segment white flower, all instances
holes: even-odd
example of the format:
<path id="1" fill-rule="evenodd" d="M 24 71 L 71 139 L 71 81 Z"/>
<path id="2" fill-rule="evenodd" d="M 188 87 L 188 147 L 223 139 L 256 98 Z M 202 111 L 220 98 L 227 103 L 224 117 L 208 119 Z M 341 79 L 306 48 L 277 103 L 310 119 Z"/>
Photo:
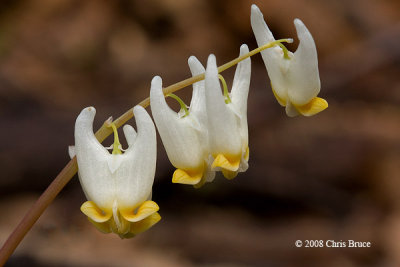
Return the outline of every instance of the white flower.
<path id="1" fill-rule="evenodd" d="M 209 55 L 205 77 L 205 86 L 206 104 L 208 121 L 207 125 L 209 142 L 209 152 L 214 159 L 211 168 L 217 170 L 221 170 L 224 176 L 229 179 L 234 178 L 238 172 L 243 172 L 247 170 L 249 154 L 248 141 L 247 110 L 247 101 L 250 83 L 251 67 L 250 57 L 239 63 L 235 73 L 232 89 L 229 97 L 222 94 L 221 87 L 219 81 L 215 55 Z M 240 56 L 249 52 L 247 45 L 242 45 L 240 49 Z M 227 88 L 225 88 L 224 92 L 227 92 Z"/>
<path id="2" fill-rule="evenodd" d="M 239 63 L 236 71 L 230 98 L 225 99 L 221 91 L 215 57 L 211 55 L 208 62 L 207 71 L 193 55 L 188 61 L 193 76 L 205 73 L 205 81 L 196 82 L 193 86 L 193 94 L 188 113 L 183 116 L 182 110 L 178 113 L 170 109 L 163 95 L 161 78 L 157 76 L 153 78 L 151 87 L 150 98 L 151 108 L 154 120 L 170 161 L 178 169 L 174 172 L 172 181 L 175 183 L 190 184 L 200 188 L 205 182 L 211 182 L 215 176 L 215 171 L 222 171 L 225 177 L 230 179 L 235 177 L 239 171 L 245 171 L 248 167 L 247 163 L 249 155 L 247 121 L 247 99 L 249 87 L 251 70 L 249 58 Z M 241 55 L 248 53 L 248 47 L 244 44 L 241 48 Z"/>
<path id="3" fill-rule="evenodd" d="M 162 89 L 162 82 L 161 77 L 157 76 L 153 78 L 151 85 L 150 97 L 151 109 L 154 120 L 170 161 L 173 166 L 177 168 L 173 175 L 172 183 L 190 184 L 198 187 L 204 184 L 204 182 L 213 180 L 215 176 L 215 172 L 210 170 L 209 166 L 208 143 L 208 133 L 206 128 L 207 118 L 204 89 L 204 81 L 197 82 L 193 86 L 193 94 L 189 110 L 189 114 L 182 116 L 181 112 L 177 113 L 168 106 L 164 97 Z M 188 62 L 193 76 L 204 73 L 204 68 L 198 60 L 193 56 L 189 58 Z"/>
<path id="4" fill-rule="evenodd" d="M 156 138 L 154 125 L 150 117 L 142 106 L 137 106 L 133 108 L 138 129 L 138 133 L 129 125 L 125 125 L 123 129 L 129 148 L 122 154 L 118 147 L 120 146 L 116 130 L 113 126 L 115 140 L 113 154 L 109 153 L 98 141 L 93 132 L 93 122 L 96 111 L 93 107 L 84 108 L 76 120 L 75 129 L 75 147 L 70 150 L 70 156 L 76 154 L 80 181 L 88 201 L 81 206 L 81 210 L 98 229 L 105 233 L 113 232 L 119 234 L 121 238 L 131 237 L 146 230 L 159 221 L 161 217 L 157 212 L 159 208 L 157 204 L 150 200 L 156 165 Z"/>
<path id="5" fill-rule="evenodd" d="M 294 22 L 300 43 L 295 53 L 290 52 L 284 47 L 277 46 L 263 51 L 261 53 L 269 75 L 273 92 L 280 105 L 285 106 L 287 115 L 294 116 L 301 114 L 305 116 L 311 116 L 327 108 L 328 104 L 324 99 L 317 97 L 320 90 L 320 81 L 319 77 L 317 53 L 315 44 L 313 38 L 308 30 L 301 20 L 295 18 Z M 264 20 L 261 12 L 257 6 L 253 4 L 251 8 L 251 25 L 259 47 L 275 40 L 272 34 Z"/>

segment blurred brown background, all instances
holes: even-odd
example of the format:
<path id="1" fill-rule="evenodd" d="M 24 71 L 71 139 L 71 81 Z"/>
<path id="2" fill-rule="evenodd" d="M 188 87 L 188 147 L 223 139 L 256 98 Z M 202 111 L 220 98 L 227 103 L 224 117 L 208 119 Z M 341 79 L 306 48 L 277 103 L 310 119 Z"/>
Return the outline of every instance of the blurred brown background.
<path id="1" fill-rule="evenodd" d="M 301 18 L 313 35 L 318 48 L 322 88 L 320 96 L 328 100 L 329 109 L 311 118 L 288 118 L 272 95 L 267 74 L 260 56 L 252 57 L 252 80 L 249 98 L 250 169 L 230 182 L 220 176 L 199 190 L 187 186 L 171 184 L 172 168 L 160 142 L 153 198 L 161 207 L 162 221 L 151 230 L 130 240 L 120 240 L 117 236 L 100 234 L 78 209 L 85 199 L 76 176 L 66 187 L 22 242 L 7 266 L 400 266 L 400 41 L 400 2 L 395 0 L 342 0 L 334 1 L 300 0 L 237 1 L 155 0 L 84 1 L 72 0 L 9 0 L 0 2 L 0 170 L 0 244 L 4 241 L 13 228 L 36 199 L 68 161 L 67 146 L 73 144 L 73 129 L 76 116 L 86 106 L 96 106 L 96 129 L 110 115 L 116 117 L 149 95 L 150 80 L 155 75 L 161 75 L 166 86 L 190 76 L 186 58 L 195 54 L 204 64 L 209 53 L 215 53 L 220 65 L 238 56 L 241 43 L 247 43 L 251 49 L 256 47 L 250 24 L 250 5 L 255 2 L 263 12 L 269 26 L 277 38 L 296 37 L 292 19 Z M 294 241 L 303 240 L 372 241 L 372 248 L 295 248 Z M 178 94 L 189 100 L 191 89 L 186 89 Z M 233 70 L 224 75 L 230 85 Z M 297 46 L 297 41 L 288 47 L 293 51 Z"/>

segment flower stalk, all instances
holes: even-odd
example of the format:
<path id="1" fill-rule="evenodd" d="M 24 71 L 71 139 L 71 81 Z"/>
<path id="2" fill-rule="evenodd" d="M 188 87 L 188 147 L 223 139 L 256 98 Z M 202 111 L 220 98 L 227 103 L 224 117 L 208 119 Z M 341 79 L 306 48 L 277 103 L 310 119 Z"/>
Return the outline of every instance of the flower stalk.
<path id="1" fill-rule="evenodd" d="M 21 221 L 7 239 L 0 250 L 0 266 L 3 266 L 27 233 L 45 210 L 48 207 L 58 194 L 71 179 L 77 173 L 78 169 L 76 157 L 73 157 L 62 170 L 29 210 Z M 110 127 L 111 120 L 106 120 L 95 134 L 96 137 L 101 144 L 107 137 L 113 133 L 113 129 L 115 128 L 115 130 L 123 125 L 134 116 L 132 108 L 112 122 L 113 127 Z M 241 61 L 258 53 L 266 49 L 279 45 L 283 42 L 292 43 L 294 39 L 289 38 L 278 40 L 268 43 L 253 50 L 246 54 L 218 67 L 218 74 L 236 65 Z M 191 85 L 199 81 L 204 80 L 206 74 L 202 73 L 174 84 L 163 89 L 163 92 L 165 96 Z M 150 102 L 149 96 L 138 104 L 145 108 L 149 106 Z"/>

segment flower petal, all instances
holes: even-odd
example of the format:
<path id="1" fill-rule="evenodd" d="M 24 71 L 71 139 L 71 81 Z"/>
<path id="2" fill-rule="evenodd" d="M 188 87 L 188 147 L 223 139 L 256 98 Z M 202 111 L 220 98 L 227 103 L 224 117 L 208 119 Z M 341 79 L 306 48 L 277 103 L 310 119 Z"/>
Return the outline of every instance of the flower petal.
<path id="1" fill-rule="evenodd" d="M 81 206 L 81 211 L 92 220 L 95 222 L 99 223 L 103 223 L 107 221 L 111 218 L 112 214 L 111 212 L 107 212 L 102 210 L 92 201 L 85 201 Z"/>
<path id="2" fill-rule="evenodd" d="M 295 117 L 301 114 L 299 112 L 296 108 L 290 101 L 287 101 L 287 103 L 285 109 L 287 116 L 291 117 Z"/>
<path id="3" fill-rule="evenodd" d="M 193 84 L 193 90 L 191 102 L 189 111 L 196 114 L 196 118 L 199 115 L 206 115 L 205 112 L 206 105 L 205 102 L 205 91 L 204 93 L 205 87 L 204 80 L 203 80 Z M 196 57 L 192 56 L 188 58 L 188 64 L 190 68 L 192 75 L 192 76 L 196 76 L 200 74 L 205 73 L 205 69 L 204 67 L 199 61 Z"/>
<path id="4" fill-rule="evenodd" d="M 263 15 L 258 7 L 254 4 L 251 7 L 251 25 L 257 41 L 258 45 L 260 46 L 270 42 L 275 41 L 275 39 L 272 33 L 269 29 L 266 23 L 265 23 Z"/>
<path id="5" fill-rule="evenodd" d="M 75 128 L 75 151 L 79 168 L 78 172 L 80 181 L 83 189 L 88 199 L 94 201 L 101 209 L 111 208 L 115 193 L 115 185 L 113 179 L 110 179 L 110 172 L 107 161 L 112 156 L 98 141 L 94 135 L 93 130 L 93 122 L 96 111 L 93 107 L 88 107 L 81 112 L 76 121 Z"/>
<path id="6" fill-rule="evenodd" d="M 249 147 L 247 147 L 242 155 L 242 156 L 239 167 L 237 171 L 239 172 L 243 172 L 247 171 L 247 170 L 249 166 L 248 162 L 249 160 Z"/>
<path id="7" fill-rule="evenodd" d="M 192 127 L 198 130 L 198 134 L 200 142 L 202 143 L 206 150 L 208 150 L 207 146 L 208 144 L 208 134 L 206 129 L 207 125 L 207 113 L 206 109 L 205 86 L 205 81 L 203 80 L 193 84 L 193 92 L 189 110 L 191 119 L 193 117 L 192 123 Z M 188 64 L 191 70 L 192 76 L 196 76 L 200 74 L 205 73 L 205 69 L 196 57 L 192 56 L 188 60 Z"/>
<path id="8" fill-rule="evenodd" d="M 300 41 L 299 45 L 291 61 L 288 73 L 288 77 L 291 83 L 288 89 L 288 94 L 291 102 L 296 105 L 304 105 L 311 101 L 315 97 L 316 97 L 320 90 L 320 83 L 318 67 L 318 61 L 316 47 L 313 38 L 308 30 L 301 20 L 295 19 L 294 23 L 296 27 L 298 37 Z"/>
<path id="9" fill-rule="evenodd" d="M 206 96 L 206 103 L 208 118 L 208 124 L 209 140 L 210 152 L 214 157 L 217 154 L 232 155 L 230 156 L 241 154 L 241 138 L 239 130 L 239 123 L 235 114 L 228 106 L 225 102 L 221 89 L 218 77 L 218 73 L 215 56 L 211 54 L 208 59 L 207 67 L 205 76 Z"/>
<path id="10" fill-rule="evenodd" d="M 326 100 L 318 97 L 314 97 L 308 104 L 301 106 L 295 106 L 298 112 L 305 116 L 311 116 L 316 114 L 324 110 L 328 107 L 328 104 Z"/>
<path id="11" fill-rule="evenodd" d="M 226 179 L 231 180 L 237 176 L 238 172 L 239 171 L 232 171 L 224 169 L 221 170 L 223 175 Z"/>
<path id="12" fill-rule="evenodd" d="M 239 113 L 240 117 L 239 127 L 242 140 L 242 149 L 246 149 L 248 146 L 248 135 L 247 112 L 247 103 L 250 83 L 251 71 L 251 62 L 249 57 L 239 63 L 236 69 L 232 88 L 231 93 L 231 98 L 234 109 Z M 240 47 L 240 56 L 248 53 L 249 51 L 248 47 L 245 44 Z"/>
<path id="13" fill-rule="evenodd" d="M 216 168 L 219 167 L 222 169 L 228 170 L 231 171 L 237 171 L 239 167 L 241 159 L 240 157 L 238 158 L 228 158 L 224 155 L 222 154 L 218 154 L 212 164 L 212 168 Z"/>
<path id="14" fill-rule="evenodd" d="M 161 220 L 161 217 L 158 212 L 152 214 L 143 220 L 140 221 L 135 223 L 132 223 L 131 226 L 130 232 L 135 235 L 143 232 L 147 230 Z"/>
<path id="15" fill-rule="evenodd" d="M 137 136 L 137 134 L 133 127 L 130 125 L 127 124 L 123 126 L 123 131 L 129 147 L 133 146 L 134 143 Z"/>
<path id="16" fill-rule="evenodd" d="M 159 210 L 159 206 L 153 201 L 146 201 L 138 207 L 136 214 L 132 212 L 134 211 L 124 210 L 120 210 L 120 212 L 123 218 L 130 222 L 137 222 L 142 220 L 146 218 Z"/>
<path id="17" fill-rule="evenodd" d="M 288 66 L 288 60 L 284 59 L 283 54 L 284 56 L 283 50 L 278 46 L 277 46 L 261 51 L 261 53 L 264 62 L 273 87 L 274 89 L 274 93 L 286 102 L 287 94 L 287 82 L 285 76 Z M 264 45 L 275 40 L 272 34 L 264 20 L 263 15 L 260 10 L 254 3 L 251 7 L 251 24 L 258 46 Z"/>
<path id="18" fill-rule="evenodd" d="M 197 169 L 199 170 L 191 170 L 189 171 L 181 169 L 176 169 L 173 175 L 172 182 L 175 183 L 194 185 L 195 185 L 199 183 L 204 174 L 204 169 L 202 168 Z"/>
<path id="19" fill-rule="evenodd" d="M 71 159 L 76 156 L 75 147 L 76 146 L 69 146 L 68 149 L 68 153 Z"/>
<path id="20" fill-rule="evenodd" d="M 176 168 L 191 169 L 195 169 L 203 165 L 205 155 L 205 151 L 198 134 L 198 130 L 193 126 L 196 125 L 196 118 L 191 114 L 183 118 L 179 118 L 178 114 L 170 109 L 165 100 L 162 90 L 162 81 L 160 77 L 157 76 L 153 78 L 151 87 L 150 96 L 151 109 L 154 120 L 170 161 Z"/>
<path id="21" fill-rule="evenodd" d="M 125 157 L 123 155 L 119 154 L 114 154 L 112 155 L 107 157 L 107 164 L 112 175 L 113 174 L 114 174 L 117 169 L 119 168 Z"/>
<path id="22" fill-rule="evenodd" d="M 231 93 L 231 99 L 237 110 L 241 116 L 246 117 L 247 113 L 247 103 L 250 83 L 251 73 L 251 63 L 250 57 L 238 63 L 235 73 Z M 249 51 L 247 44 L 243 44 L 240 48 L 240 56 L 247 54 Z"/>
<path id="23" fill-rule="evenodd" d="M 120 210 L 131 209 L 137 206 L 145 201 L 151 192 L 154 179 L 156 163 L 156 135 L 155 128 L 150 116 L 142 106 L 136 106 L 132 109 L 134 114 L 138 131 L 136 139 L 133 145 L 123 155 L 113 155 L 123 158 L 121 165 L 116 171 L 113 177 L 115 182 L 116 190 L 116 197 L 118 201 L 118 207 Z"/>
<path id="24" fill-rule="evenodd" d="M 88 217 L 88 220 L 101 232 L 107 234 L 112 232 L 111 229 L 110 224 L 109 222 L 99 223 L 94 221 Z"/>

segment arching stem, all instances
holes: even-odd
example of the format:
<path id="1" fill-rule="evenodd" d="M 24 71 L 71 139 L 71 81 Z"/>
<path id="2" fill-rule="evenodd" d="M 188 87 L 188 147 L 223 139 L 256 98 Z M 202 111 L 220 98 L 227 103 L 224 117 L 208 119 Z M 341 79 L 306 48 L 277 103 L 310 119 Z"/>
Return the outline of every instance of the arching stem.
<path id="1" fill-rule="evenodd" d="M 50 204 L 62 189 L 72 178 L 76 173 L 78 169 L 76 157 L 73 157 L 43 193 L 30 209 L 5 242 L 0 250 L 0 266 L 3 266 L 27 233 L 45 210 Z M 291 43 L 294 39 L 281 39 L 266 44 L 219 67 L 218 68 L 218 73 L 222 72 L 227 69 L 237 64 L 241 61 L 271 47 L 278 45 L 283 42 Z M 164 95 L 168 95 L 194 83 L 203 80 L 205 76 L 203 73 L 174 84 L 163 89 Z M 109 127 L 110 121 L 106 121 L 95 134 L 96 138 L 101 142 L 113 132 L 113 127 Z M 118 128 L 125 124 L 130 119 L 134 116 L 131 108 L 113 122 L 114 127 Z M 146 98 L 138 104 L 146 108 L 150 104 L 150 99 Z"/>

